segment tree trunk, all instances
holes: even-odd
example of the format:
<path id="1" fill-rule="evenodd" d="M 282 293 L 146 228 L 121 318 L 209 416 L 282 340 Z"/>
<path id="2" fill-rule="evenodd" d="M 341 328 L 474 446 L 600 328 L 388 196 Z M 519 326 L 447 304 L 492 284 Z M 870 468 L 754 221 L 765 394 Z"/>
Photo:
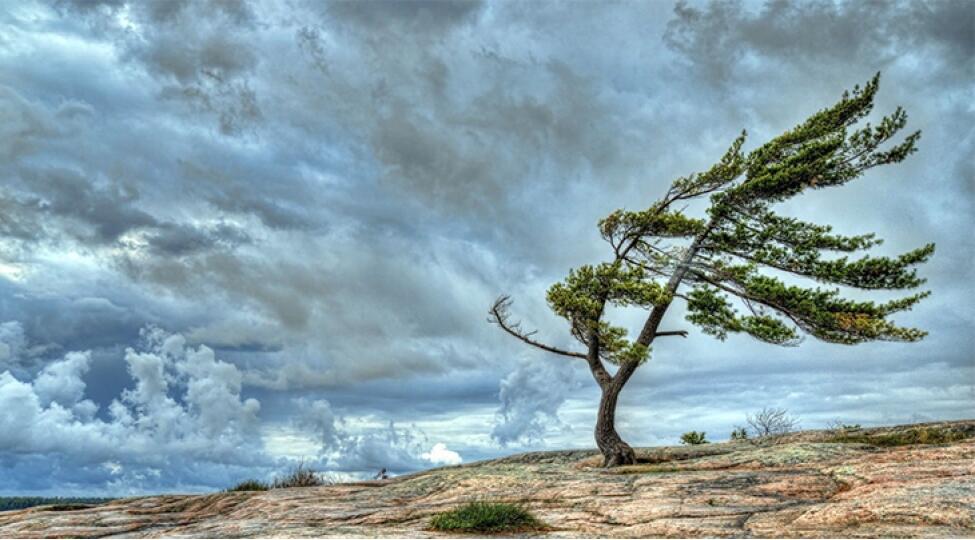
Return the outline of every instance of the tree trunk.
<path id="1" fill-rule="evenodd" d="M 595 430 L 595 439 L 598 447 L 604 457 L 603 467 L 612 467 L 635 464 L 636 458 L 633 449 L 621 439 L 615 428 L 615 412 L 619 393 L 623 385 L 611 383 L 604 388 L 600 402 Z"/>

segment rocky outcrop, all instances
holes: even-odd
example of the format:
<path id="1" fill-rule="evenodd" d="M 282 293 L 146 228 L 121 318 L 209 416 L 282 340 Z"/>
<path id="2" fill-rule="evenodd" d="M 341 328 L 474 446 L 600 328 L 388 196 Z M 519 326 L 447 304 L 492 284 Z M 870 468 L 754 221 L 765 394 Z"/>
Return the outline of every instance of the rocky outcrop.
<path id="1" fill-rule="evenodd" d="M 187 496 L 164 496 L 119 500 L 98 507 L 67 509 L 44 507 L 0 513 L 0 537 L 315 537 L 328 536 L 427 537 L 446 536 L 426 529 L 432 515 L 472 500 L 514 501 L 526 504 L 549 527 L 538 536 L 565 537 L 975 537 L 975 429 L 975 420 L 880 429 L 807 432 L 768 440 L 638 450 L 639 464 L 611 470 L 598 469 L 599 457 L 592 451 L 541 452 L 429 471 L 389 480 L 268 491 Z"/>

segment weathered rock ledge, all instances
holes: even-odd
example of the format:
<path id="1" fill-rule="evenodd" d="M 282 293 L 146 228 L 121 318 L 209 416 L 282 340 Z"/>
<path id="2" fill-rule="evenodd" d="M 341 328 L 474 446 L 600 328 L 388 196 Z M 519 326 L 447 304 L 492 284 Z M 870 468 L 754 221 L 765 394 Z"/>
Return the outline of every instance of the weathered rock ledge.
<path id="1" fill-rule="evenodd" d="M 161 496 L 119 500 L 102 506 L 65 511 L 44 507 L 0 513 L 0 537 L 319 537 L 326 536 L 427 537 L 446 536 L 426 529 L 431 515 L 474 499 L 522 502 L 552 528 L 541 534 L 557 537 L 975 537 L 975 420 L 837 432 L 819 431 L 794 434 L 776 440 L 640 449 L 640 465 L 608 471 L 593 467 L 598 462 L 593 451 L 542 452 L 428 471 L 390 480 L 344 484 L 322 487 L 190 496 Z M 941 433 L 967 438 L 946 443 L 928 435 Z M 941 444 L 902 444 L 916 440 Z"/>

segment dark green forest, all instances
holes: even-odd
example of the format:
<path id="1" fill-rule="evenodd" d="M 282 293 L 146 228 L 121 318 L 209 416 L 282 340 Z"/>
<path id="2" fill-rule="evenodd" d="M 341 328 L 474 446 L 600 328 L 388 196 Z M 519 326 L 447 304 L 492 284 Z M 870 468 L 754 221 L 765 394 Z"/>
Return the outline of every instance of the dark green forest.
<path id="1" fill-rule="evenodd" d="M 57 508 L 66 509 L 65 507 L 82 507 L 92 505 L 102 504 L 112 500 L 111 498 L 62 497 L 0 497 L 0 511 L 4 511 L 22 509 L 36 506 L 49 505 L 56 505 Z"/>

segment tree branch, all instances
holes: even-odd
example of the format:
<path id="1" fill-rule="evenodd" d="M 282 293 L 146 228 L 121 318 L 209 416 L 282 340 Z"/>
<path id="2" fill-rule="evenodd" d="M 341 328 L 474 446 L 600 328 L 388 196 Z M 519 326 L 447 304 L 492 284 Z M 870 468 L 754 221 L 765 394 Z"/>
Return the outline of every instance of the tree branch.
<path id="1" fill-rule="evenodd" d="M 677 331 L 670 331 L 656 332 L 654 336 L 655 337 L 675 336 L 679 336 L 685 338 L 688 336 L 688 332 L 684 330 L 679 330 Z"/>
<path id="2" fill-rule="evenodd" d="M 535 332 L 527 332 L 522 329 L 519 322 L 512 323 L 509 319 L 508 307 L 511 303 L 510 297 L 503 295 L 496 300 L 491 309 L 488 321 L 501 327 L 504 331 L 525 343 L 546 351 L 552 353 L 564 356 L 586 359 L 586 354 L 559 349 L 531 339 Z"/>
<path id="3" fill-rule="evenodd" d="M 695 270 L 693 273 L 697 278 L 746 302 L 751 301 L 772 309 L 789 319 L 799 328 L 809 333 L 812 333 L 812 327 L 808 324 L 798 318 L 786 308 L 767 300 L 750 295 L 743 290 L 739 290 L 728 286 L 718 279 L 715 279 Z"/>
<path id="4" fill-rule="evenodd" d="M 707 227 L 694 241 L 688 249 L 683 259 L 676 267 L 666 287 L 667 291 L 671 294 L 675 293 L 679 287 L 685 275 L 690 269 L 690 265 L 698 251 L 701 244 L 714 227 L 713 219 Z M 650 345 L 656 336 L 658 328 L 670 304 L 668 301 L 667 303 L 654 306 L 643 327 L 637 341 L 646 346 Z"/>

